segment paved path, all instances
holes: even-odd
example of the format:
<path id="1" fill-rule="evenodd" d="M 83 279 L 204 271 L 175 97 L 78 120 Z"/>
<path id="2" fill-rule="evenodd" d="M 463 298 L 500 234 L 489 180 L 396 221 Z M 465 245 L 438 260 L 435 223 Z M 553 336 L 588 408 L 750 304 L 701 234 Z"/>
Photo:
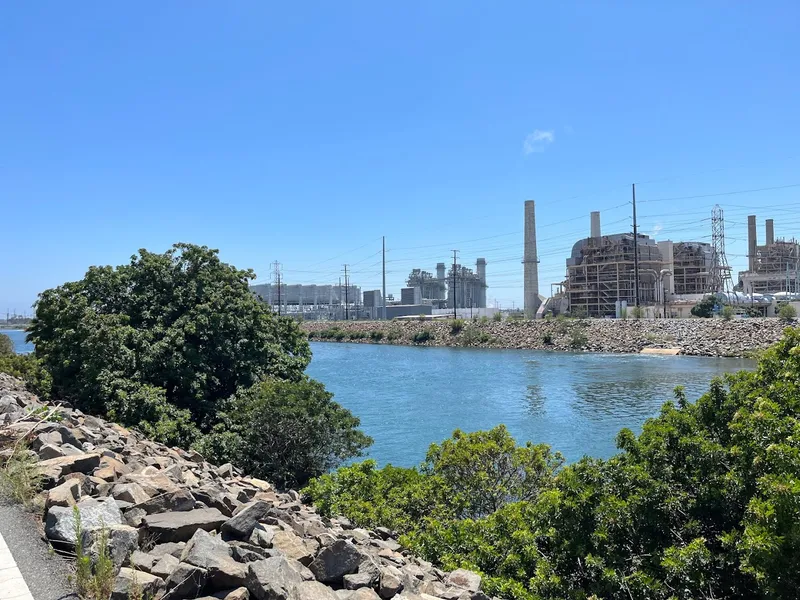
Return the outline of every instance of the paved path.
<path id="1" fill-rule="evenodd" d="M 63 559 L 50 553 L 32 516 L 17 506 L 0 504 L 0 600 L 78 600 L 67 580 L 70 570 L 70 564 Z"/>

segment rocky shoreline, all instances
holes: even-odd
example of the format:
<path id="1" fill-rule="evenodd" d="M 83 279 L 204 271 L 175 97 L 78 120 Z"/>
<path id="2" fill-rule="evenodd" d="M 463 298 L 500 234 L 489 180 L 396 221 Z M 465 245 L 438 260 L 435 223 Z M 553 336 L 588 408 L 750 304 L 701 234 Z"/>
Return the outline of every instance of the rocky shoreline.
<path id="1" fill-rule="evenodd" d="M 346 342 L 440 346 L 576 351 L 615 353 L 638 353 L 647 348 L 675 349 L 680 354 L 701 356 L 748 357 L 778 341 L 786 327 L 794 324 L 774 318 L 735 319 L 728 321 L 719 318 L 699 319 L 644 319 L 640 320 L 584 319 L 562 319 L 527 321 L 520 320 L 492 321 L 466 321 L 458 332 L 451 321 L 424 321 L 418 320 L 396 321 L 306 322 L 302 325 L 312 341 Z"/>
<path id="2" fill-rule="evenodd" d="M 5 461 L 19 440 L 25 439 L 43 477 L 44 489 L 39 496 L 46 540 L 57 550 L 73 552 L 77 541 L 74 508 L 80 512 L 83 545 L 91 559 L 96 561 L 101 538 L 106 535 L 115 573 L 111 600 L 138 598 L 263 600 L 485 600 L 479 574 L 462 569 L 447 573 L 405 551 L 389 529 L 370 531 L 354 527 L 346 518 L 323 519 L 293 490 L 279 491 L 267 482 L 241 475 L 231 464 L 217 466 L 207 463 L 200 454 L 148 441 L 142 434 L 67 407 L 47 405 L 25 390 L 23 382 L 0 373 L 0 453 Z"/>

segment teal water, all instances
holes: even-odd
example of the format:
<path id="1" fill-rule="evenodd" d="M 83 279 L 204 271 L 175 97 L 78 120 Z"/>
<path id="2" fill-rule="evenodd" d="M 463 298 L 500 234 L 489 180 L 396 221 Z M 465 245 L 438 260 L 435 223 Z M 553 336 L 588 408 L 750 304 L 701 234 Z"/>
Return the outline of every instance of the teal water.
<path id="1" fill-rule="evenodd" d="M 338 402 L 361 418 L 362 427 L 376 442 L 367 452 L 381 464 L 408 466 L 421 462 L 430 443 L 446 439 L 456 427 L 468 431 L 487 429 L 503 422 L 518 441 L 546 442 L 572 462 L 584 455 L 604 458 L 616 453 L 614 438 L 620 429 L 627 426 L 638 433 L 645 419 L 657 415 L 663 402 L 672 399 L 674 387 L 683 384 L 691 401 L 705 392 L 714 375 L 753 367 L 754 362 L 744 359 L 667 356 L 553 353 L 536 351 L 414 347 L 340 343 L 312 343 L 314 356 L 307 373 L 323 382 Z"/>
<path id="2" fill-rule="evenodd" d="M 11 339 L 15 347 L 15 351 L 18 353 L 28 353 L 34 350 L 33 344 L 30 344 L 25 341 L 26 333 L 25 331 L 17 330 L 4 330 L 0 329 L 0 333 L 8 335 Z"/>
<path id="3" fill-rule="evenodd" d="M 615 453 L 614 437 L 621 428 L 628 427 L 638 432 L 646 419 L 657 414 L 664 401 L 672 399 L 674 386 L 683 385 L 692 401 L 705 391 L 714 375 L 753 367 L 754 362 L 746 359 L 664 356 L 553 353 L 537 351 L 412 347 L 383 345 L 312 342 L 313 357 L 307 373 L 325 384 L 336 400 L 360 417 L 362 429 L 376 440 L 367 455 L 382 464 L 409 466 L 420 463 L 430 444 L 447 438 L 456 427 L 468 431 L 490 428 L 503 422 L 518 441 L 546 442 L 572 462 L 584 455 L 605 458 Z M 25 340 L 25 331 L 3 331 L 14 340 L 18 353 L 34 350 Z"/>

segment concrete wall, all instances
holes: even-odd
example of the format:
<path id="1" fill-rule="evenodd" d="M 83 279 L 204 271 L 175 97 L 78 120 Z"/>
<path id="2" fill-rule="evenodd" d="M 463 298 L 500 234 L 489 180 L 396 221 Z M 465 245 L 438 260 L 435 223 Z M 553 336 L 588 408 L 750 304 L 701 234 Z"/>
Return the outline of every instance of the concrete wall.
<path id="1" fill-rule="evenodd" d="M 387 319 L 392 319 L 397 317 L 406 316 L 431 315 L 433 310 L 431 305 L 420 305 L 392 305 L 386 307 Z"/>

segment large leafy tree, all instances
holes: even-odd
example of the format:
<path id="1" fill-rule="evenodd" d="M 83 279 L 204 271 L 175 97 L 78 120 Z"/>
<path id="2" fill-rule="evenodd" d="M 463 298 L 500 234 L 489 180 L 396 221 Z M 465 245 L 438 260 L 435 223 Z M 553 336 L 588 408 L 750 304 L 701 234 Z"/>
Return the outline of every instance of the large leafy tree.
<path id="1" fill-rule="evenodd" d="M 267 377 L 300 382 L 311 355 L 306 338 L 294 321 L 276 316 L 248 290 L 254 275 L 252 271 L 238 269 L 221 261 L 216 250 L 189 244 L 177 244 L 162 255 L 142 250 L 128 264 L 117 267 L 91 267 L 83 279 L 42 292 L 36 305 L 36 315 L 30 327 L 29 340 L 35 344 L 35 352 L 52 376 L 54 393 L 72 400 L 80 407 L 93 412 L 127 414 L 135 420 L 136 407 L 129 406 L 135 395 L 140 405 L 142 394 L 152 400 L 151 407 L 159 403 L 158 396 L 175 409 L 188 411 L 192 422 L 203 430 L 210 428 L 219 402 Z"/>

